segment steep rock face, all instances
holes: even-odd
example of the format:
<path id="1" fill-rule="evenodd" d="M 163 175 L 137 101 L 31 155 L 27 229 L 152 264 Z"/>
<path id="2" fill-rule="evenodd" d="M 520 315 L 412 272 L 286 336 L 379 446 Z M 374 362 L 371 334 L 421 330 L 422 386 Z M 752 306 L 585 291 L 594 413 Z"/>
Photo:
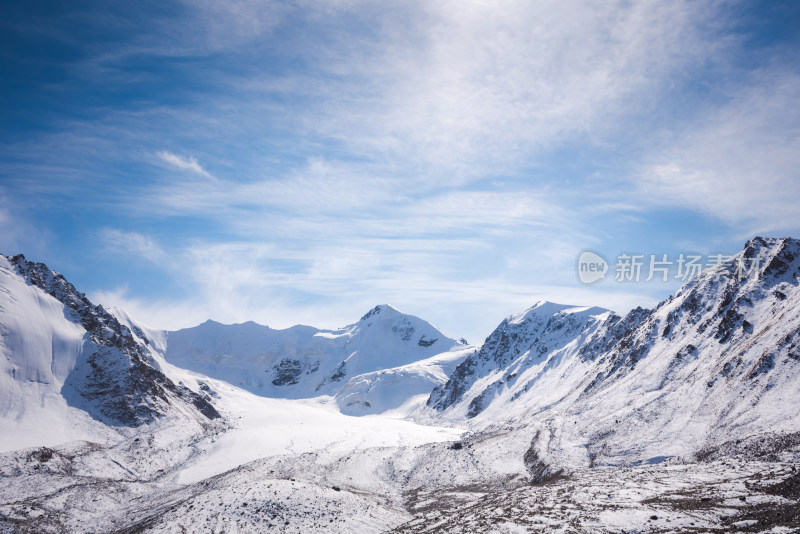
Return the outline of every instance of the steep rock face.
<path id="1" fill-rule="evenodd" d="M 772 369 L 776 361 L 790 357 L 798 335 L 795 325 L 799 305 L 797 288 L 800 283 L 800 242 L 793 239 L 768 239 L 757 237 L 747 243 L 744 250 L 713 271 L 707 271 L 695 281 L 686 285 L 652 311 L 633 329 L 610 346 L 593 354 L 595 358 L 600 354 L 606 364 L 601 375 L 592 385 L 597 385 L 611 377 L 628 374 L 644 358 L 670 350 L 674 355 L 667 369 L 672 372 L 690 357 L 698 358 L 706 354 L 719 358 L 719 375 L 729 382 L 738 378 L 752 379 Z M 780 341 L 747 365 L 755 347 L 774 337 L 777 331 Z"/>
<path id="2" fill-rule="evenodd" d="M 50 326 L 18 325 L 17 332 L 5 334 L 15 336 L 14 343 L 3 343 L 12 376 L 17 379 L 17 368 L 27 369 L 28 373 L 18 379 L 25 381 L 30 379 L 30 373 L 35 373 L 54 388 L 60 387 L 59 393 L 71 404 L 90 413 L 95 418 L 111 425 L 135 427 L 152 422 L 167 413 L 174 406 L 179 404 L 197 411 L 208 419 L 220 416 L 212 405 L 202 396 L 169 380 L 161 371 L 149 352 L 146 337 L 141 341 L 137 340 L 129 328 L 121 323 L 101 306 L 95 306 L 60 274 L 41 263 L 28 262 L 22 255 L 3 258 L 6 275 L 13 273 L 25 284 L 34 288 L 35 300 L 27 309 L 15 309 L 16 314 L 32 314 L 31 306 L 53 306 L 49 298 L 54 299 L 63 306 L 64 318 L 76 327 L 73 333 L 79 336 L 63 342 L 74 345 L 69 354 L 64 354 L 54 342 L 49 350 L 40 355 L 41 361 L 32 364 L 24 348 L 27 344 L 39 344 L 37 336 Z M 5 288 L 13 302 L 18 300 L 11 289 Z M 7 285 L 18 282 L 10 278 Z"/>
<path id="3" fill-rule="evenodd" d="M 300 325 L 283 330 L 277 330 L 251 322 L 242 324 L 226 325 L 210 321 L 196 327 L 167 333 L 166 359 L 175 365 L 222 380 L 262 396 L 289 398 L 306 398 L 326 394 L 335 395 L 355 376 L 409 365 L 463 347 L 461 343 L 448 337 L 432 325 L 416 317 L 404 314 L 389 305 L 379 305 L 367 312 L 358 322 L 337 330 L 326 330 Z M 418 374 L 409 377 L 415 383 L 414 392 L 418 387 Z"/>
<path id="4" fill-rule="evenodd" d="M 476 428 L 503 426 L 517 428 L 527 441 L 537 434 L 534 454 L 556 465 L 657 461 L 668 456 L 691 455 L 714 444 L 762 433 L 790 433 L 800 431 L 800 421 L 790 403 L 800 389 L 800 242 L 793 239 L 755 238 L 717 269 L 705 271 L 652 310 L 635 309 L 624 318 L 611 314 L 596 317 L 587 327 L 564 330 L 578 335 L 537 361 L 535 355 L 538 345 L 520 331 L 509 333 L 512 321 L 503 321 L 480 358 L 463 362 L 442 389 L 433 392 L 429 404 L 447 418 L 472 417 Z M 490 352 L 492 347 L 500 348 L 500 354 Z"/>
<path id="5" fill-rule="evenodd" d="M 551 355 L 557 353 L 569 344 L 574 344 L 613 318 L 620 319 L 607 310 L 600 308 L 574 307 L 547 302 L 540 302 L 523 313 L 506 318 L 486 340 L 480 351 L 469 357 L 457 367 L 446 383 L 432 392 L 426 404 L 440 412 L 462 401 L 467 391 L 473 390 L 477 382 L 481 385 L 481 390 L 472 392 L 467 415 L 472 418 L 482 412 L 499 393 L 515 383 L 520 374 L 532 366 L 548 360 Z M 497 375 L 499 370 L 501 375 L 486 383 L 485 377 Z"/>
<path id="6" fill-rule="evenodd" d="M 627 449 L 646 458 L 690 453 L 718 442 L 765 432 L 791 432 L 800 430 L 800 422 L 786 402 L 800 391 L 800 362 L 797 355 L 800 341 L 800 244 L 797 240 L 755 238 L 747 243 L 743 250 L 714 271 L 707 271 L 658 306 L 634 329 L 620 339 L 610 350 L 595 356 L 597 365 L 595 377 L 587 382 L 582 395 L 568 410 L 573 413 L 597 413 L 593 433 L 596 443 L 589 446 L 589 454 L 598 457 Z M 600 406 L 613 414 L 600 421 Z"/>

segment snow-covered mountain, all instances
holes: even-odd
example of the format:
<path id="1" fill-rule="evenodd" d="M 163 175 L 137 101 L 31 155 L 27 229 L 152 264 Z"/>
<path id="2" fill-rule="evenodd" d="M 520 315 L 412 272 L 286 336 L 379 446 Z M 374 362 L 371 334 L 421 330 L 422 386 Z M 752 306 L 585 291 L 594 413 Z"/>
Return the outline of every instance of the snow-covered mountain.
<path id="1" fill-rule="evenodd" d="M 222 530 L 236 532 L 473 532 L 477 531 L 674 532 L 788 532 L 799 527 L 800 420 L 795 407 L 800 389 L 800 241 L 756 238 L 719 270 L 706 272 L 652 310 L 636 309 L 622 317 L 604 309 L 542 302 L 503 321 L 480 348 L 458 343 L 427 323 L 382 304 L 354 324 L 335 331 L 299 326 L 279 331 L 252 323 L 229 325 L 208 322 L 191 329 L 169 332 L 143 326 L 123 310 L 95 306 L 58 274 L 19 256 L 0 260 L 0 451 L 0 471 L 0 532 L 146 532 Z"/>
<path id="2" fill-rule="evenodd" d="M 357 322 L 337 330 L 325 330 L 299 325 L 281 331 L 251 322 L 229 325 L 209 321 L 196 327 L 166 333 L 166 359 L 174 365 L 222 380 L 261 396 L 284 398 L 305 398 L 342 393 L 338 398 L 343 409 L 355 413 L 369 413 L 377 410 L 398 407 L 414 395 L 429 393 L 432 388 L 446 380 L 449 364 L 466 356 L 464 344 L 448 337 L 432 325 L 417 317 L 402 313 L 389 305 L 379 305 L 370 310 Z M 355 383 L 348 383 L 358 377 Z"/>
<path id="3" fill-rule="evenodd" d="M 123 325 L 102 307 L 94 305 L 59 274 L 43 264 L 28 262 L 21 254 L 13 257 L 0 256 L 0 418 L 10 426 L 20 426 L 19 435 L 49 433 L 56 437 L 62 429 L 68 436 L 70 425 L 93 425 L 86 420 L 76 424 L 77 412 L 86 414 L 99 423 L 96 427 L 136 427 L 153 422 L 170 413 L 180 413 L 203 419 L 217 419 L 218 413 L 204 396 L 170 380 L 163 372 L 146 336 Z M 54 418 L 53 427 L 41 424 Z"/>
<path id="4" fill-rule="evenodd" d="M 351 415 L 382 413 L 392 410 L 399 414 L 406 415 L 414 412 L 424 405 L 432 389 L 440 386 L 447 382 L 448 378 L 462 361 L 476 352 L 477 348 L 467 345 L 458 345 L 445 352 L 422 360 L 397 367 L 369 372 L 355 376 L 346 382 L 336 394 L 337 403 L 343 413 Z"/>
<path id="5" fill-rule="evenodd" d="M 486 340 L 482 347 L 459 365 L 446 383 L 434 390 L 428 400 L 428 405 L 440 411 L 454 405 L 467 406 L 465 417 L 473 417 L 479 414 L 501 393 L 512 389 L 521 395 L 532 386 L 534 378 L 529 379 L 516 388 L 520 379 L 529 375 L 526 371 L 533 369 L 543 372 L 557 366 L 565 354 L 577 351 L 591 334 L 613 314 L 609 311 L 601 308 L 574 307 L 541 301 L 522 313 L 506 318 Z"/>
<path id="6" fill-rule="evenodd" d="M 459 365 L 447 383 L 433 391 L 427 404 L 447 419 L 473 418 L 473 428 L 515 427 L 522 441 L 535 438 L 529 454 L 561 466 L 644 461 L 708 451 L 724 442 L 763 433 L 778 434 L 800 431 L 800 424 L 794 404 L 800 391 L 800 244 L 799 240 L 755 238 L 719 269 L 706 271 L 652 310 L 635 309 L 623 318 L 601 309 L 572 308 L 541 302 L 523 314 L 505 319 L 480 350 Z"/>

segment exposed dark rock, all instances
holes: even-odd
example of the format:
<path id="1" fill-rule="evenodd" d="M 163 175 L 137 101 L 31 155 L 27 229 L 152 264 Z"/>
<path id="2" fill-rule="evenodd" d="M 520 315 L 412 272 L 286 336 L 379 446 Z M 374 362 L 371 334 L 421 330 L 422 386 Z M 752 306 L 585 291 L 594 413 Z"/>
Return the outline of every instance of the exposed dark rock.
<path id="1" fill-rule="evenodd" d="M 86 330 L 84 360 L 79 362 L 65 382 L 64 392 L 76 391 L 85 402 L 79 402 L 77 407 L 84 409 L 92 416 L 109 424 L 134 427 L 151 422 L 165 414 L 173 402 L 182 401 L 193 406 L 210 420 L 220 416 L 215 408 L 200 395 L 184 387 L 178 387 L 162 373 L 143 345 L 138 343 L 127 326 L 123 325 L 101 306 L 95 306 L 60 274 L 41 263 L 28 262 L 21 254 L 9 259 L 17 271 L 27 282 L 51 295 L 65 306 L 65 314 Z M 69 403 L 77 402 L 75 395 L 64 395 Z"/>
<path id="2" fill-rule="evenodd" d="M 467 417 L 472 418 L 481 413 L 488 405 L 496 390 L 496 386 L 493 384 L 486 388 L 483 392 L 472 399 L 468 408 Z"/>
<path id="3" fill-rule="evenodd" d="M 427 405 L 440 411 L 460 400 L 471 384 L 469 378 L 474 375 L 474 370 L 477 364 L 476 359 L 470 356 L 458 365 L 446 383 L 440 386 L 436 386 L 433 390 L 427 401 Z"/>
<path id="4" fill-rule="evenodd" d="M 392 331 L 400 336 L 403 341 L 410 341 L 415 333 L 415 329 L 411 323 L 407 319 L 403 319 L 399 324 L 395 324 L 392 328 Z"/>
<path id="5" fill-rule="evenodd" d="M 524 464 L 530 476 L 531 483 L 538 484 L 546 482 L 562 475 L 563 471 L 562 469 L 552 467 L 546 463 L 540 458 L 536 448 L 541 433 L 538 430 L 531 442 L 530 446 L 525 453 L 523 457 Z"/>
<path id="6" fill-rule="evenodd" d="M 347 374 L 347 367 L 346 362 L 341 362 L 334 373 L 331 375 L 330 379 L 333 381 L 339 381 L 343 379 Z"/>
<path id="7" fill-rule="evenodd" d="M 425 338 L 424 334 L 418 341 L 418 345 L 422 347 L 429 347 L 433 345 L 438 339 L 439 338 L 430 339 L 430 340 Z"/>
<path id="8" fill-rule="evenodd" d="M 272 385 L 281 386 L 292 385 L 297 384 L 302 373 L 302 365 L 301 361 L 285 358 L 273 367 L 273 372 L 275 377 L 272 381 Z"/>
<path id="9" fill-rule="evenodd" d="M 380 313 L 382 308 L 379 304 L 369 311 L 363 316 L 362 316 L 360 320 L 364 321 Z"/>
<path id="10" fill-rule="evenodd" d="M 800 432 L 793 433 L 777 433 L 763 434 L 743 439 L 737 439 L 704 448 L 693 455 L 698 462 L 711 462 L 723 459 L 759 460 L 764 461 L 779 461 L 782 453 L 800 454 Z"/>
<path id="11" fill-rule="evenodd" d="M 765 373 L 770 370 L 774 368 L 775 363 L 773 354 L 769 353 L 765 353 L 759 360 L 748 375 L 747 378 L 752 380 L 758 376 Z"/>

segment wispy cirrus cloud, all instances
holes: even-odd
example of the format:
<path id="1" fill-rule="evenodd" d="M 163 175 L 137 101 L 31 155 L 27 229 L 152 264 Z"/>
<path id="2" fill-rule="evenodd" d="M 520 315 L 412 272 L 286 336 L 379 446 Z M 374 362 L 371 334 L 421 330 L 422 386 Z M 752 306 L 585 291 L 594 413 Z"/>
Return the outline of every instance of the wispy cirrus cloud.
<path id="1" fill-rule="evenodd" d="M 727 47 L 712 23 L 720 14 L 720 2 L 700 6 L 691 2 L 614 2 L 608 3 L 580 2 L 567 6 L 559 2 L 414 2 L 380 12 L 359 1 L 331 7 L 331 29 L 355 17 L 380 28 L 353 42 L 348 34 L 325 29 L 315 38 L 326 45 L 318 58 L 308 57 L 314 66 L 313 76 L 255 77 L 241 83 L 253 103 L 278 95 L 298 94 L 316 104 L 306 109 L 293 109 L 289 119 L 320 136 L 341 142 L 349 153 L 399 164 L 417 175 L 457 184 L 495 172 L 518 172 L 519 166 L 529 164 L 565 142 L 596 144 L 637 141 L 634 132 L 647 128 L 648 112 L 664 91 L 683 83 L 684 74 L 705 63 L 714 63 Z M 641 124 L 630 122 L 633 115 Z"/>
<path id="2" fill-rule="evenodd" d="M 425 245 L 411 238 L 391 246 L 380 239 L 353 244 L 338 243 L 311 251 L 304 247 L 295 249 L 254 242 L 200 243 L 172 251 L 171 271 L 194 289 L 191 297 L 181 300 L 143 299 L 126 285 L 89 294 L 91 298 L 106 305 L 121 306 L 150 325 L 171 329 L 192 326 L 208 318 L 227 323 L 253 320 L 279 329 L 300 323 L 332 328 L 352 323 L 377 303 L 390 302 L 404 311 L 431 320 L 451 335 L 469 336 L 471 342 L 479 342 L 502 317 L 520 310 L 541 299 L 569 302 L 603 302 L 610 308 L 623 311 L 637 305 L 652 305 L 658 300 L 646 291 L 639 293 L 624 289 L 605 291 L 583 286 L 538 283 L 529 275 L 525 284 L 496 272 L 481 273 L 465 278 L 444 259 L 449 255 L 455 261 L 466 261 L 462 248 L 469 243 L 430 241 Z M 541 260 L 541 256 L 532 255 L 528 267 Z"/>
<path id="3" fill-rule="evenodd" d="M 152 262 L 160 263 L 168 259 L 168 255 L 156 241 L 152 237 L 136 232 L 124 231 L 111 228 L 104 228 L 99 233 L 99 239 L 103 246 L 108 250 L 115 253 L 122 253 L 128 256 L 137 256 Z"/>
<path id="4" fill-rule="evenodd" d="M 54 229 L 53 244 L 104 297 L 133 303 L 152 324 L 168 326 L 205 314 L 224 321 L 254 319 L 281 327 L 289 321 L 331 325 L 350 320 L 378 301 L 388 301 L 447 326 L 452 334 L 485 335 L 500 317 L 543 297 L 624 309 L 666 295 L 667 289 L 574 287 L 573 259 L 581 248 L 592 247 L 602 252 L 684 243 L 735 246 L 744 232 L 776 228 L 800 232 L 800 220 L 790 201 L 798 191 L 790 176 L 797 163 L 797 68 L 792 43 L 757 27 L 739 1 L 515 1 L 375 3 L 359 0 L 329 2 L 237 0 L 229 3 L 168 0 L 158 11 L 129 2 L 55 12 L 29 25 L 21 3 L 0 26 L 23 45 L 3 56 L 14 64 L 12 100 L 0 122 L 0 176 L 9 199 L 6 237 L 24 226 Z M 748 35 L 760 31 L 773 40 L 755 51 Z M 47 77 L 31 66 L 40 64 L 56 66 Z M 115 273 L 100 282 L 91 269 Z M 47 57 L 30 60 L 41 49 Z"/>
<path id="5" fill-rule="evenodd" d="M 166 151 L 160 151 L 156 153 L 157 157 L 171 166 L 180 170 L 188 171 L 192 173 L 211 178 L 213 176 L 203 168 L 198 162 L 196 158 L 189 156 L 183 156 Z"/>
<path id="6" fill-rule="evenodd" d="M 28 220 L 21 214 L 25 212 L 26 207 L 17 201 L 12 201 L 1 186 L 0 188 L 0 254 L 10 255 L 21 253 L 31 256 L 43 254 L 50 249 L 50 242 L 53 236 L 49 228 L 44 228 Z"/>
<path id="7" fill-rule="evenodd" d="M 788 231 L 798 226 L 796 198 L 800 198 L 800 182 L 797 178 L 800 149 L 800 109 L 796 104 L 800 99 L 800 75 L 788 69 L 772 66 L 753 72 L 747 84 L 732 91 L 727 102 L 703 114 L 695 121 L 675 133 L 674 139 L 648 158 L 638 183 L 642 196 L 652 203 L 684 206 L 708 213 L 730 224 L 745 237 L 759 232 Z"/>

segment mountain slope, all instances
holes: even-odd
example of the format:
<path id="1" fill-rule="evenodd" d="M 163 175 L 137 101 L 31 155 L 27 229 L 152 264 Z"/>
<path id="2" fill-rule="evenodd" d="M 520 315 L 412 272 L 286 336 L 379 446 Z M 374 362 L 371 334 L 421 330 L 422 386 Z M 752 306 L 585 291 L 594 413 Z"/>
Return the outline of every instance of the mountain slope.
<path id="1" fill-rule="evenodd" d="M 196 327 L 167 333 L 165 357 L 170 363 L 232 384 L 262 396 L 288 398 L 307 398 L 326 394 L 335 395 L 351 378 L 364 374 L 411 364 L 464 346 L 423 320 L 400 312 L 389 305 L 380 305 L 372 309 L 356 323 L 337 330 L 323 330 L 300 325 L 283 330 L 276 330 L 252 322 L 224 326 L 211 320 Z"/>
<path id="2" fill-rule="evenodd" d="M 763 433 L 797 432 L 800 424 L 792 403 L 800 388 L 800 243 L 796 240 L 755 238 L 718 270 L 707 271 L 651 311 L 635 309 L 625 319 L 605 311 L 561 326 L 568 308 L 542 304 L 520 316 L 504 320 L 477 355 L 462 362 L 444 386 L 434 391 L 427 404 L 449 420 L 472 416 L 474 429 L 517 428 L 516 436 L 505 445 L 532 458 L 547 458 L 553 465 L 582 465 L 641 461 L 696 453 L 728 440 Z"/>
<path id="3" fill-rule="evenodd" d="M 381 413 L 391 410 L 400 409 L 400 415 L 408 415 L 424 405 L 432 389 L 443 385 L 459 364 L 476 352 L 477 348 L 470 346 L 456 346 L 451 350 L 420 361 L 397 367 L 365 373 L 351 378 L 336 394 L 336 400 L 342 413 L 353 415 L 360 415 Z"/>
<path id="4" fill-rule="evenodd" d="M 100 422 L 115 427 L 135 427 L 150 423 L 174 411 L 206 419 L 218 418 L 216 410 L 204 397 L 172 381 L 163 374 L 146 340 L 138 337 L 101 306 L 95 306 L 59 274 L 40 263 L 29 262 L 21 255 L 11 257 L 0 256 L 0 402 L 0 419 L 20 422 L 39 406 L 49 403 L 78 409 Z"/>
<path id="5" fill-rule="evenodd" d="M 439 412 L 457 404 L 464 405 L 464 398 L 468 400 L 466 417 L 474 417 L 483 411 L 501 392 L 513 389 L 519 392 L 518 384 L 526 391 L 533 383 L 522 379 L 530 369 L 548 370 L 567 354 L 578 350 L 584 340 L 612 315 L 610 311 L 600 308 L 573 307 L 542 301 L 520 314 L 507 317 L 487 339 L 479 351 L 469 357 L 457 367 L 447 383 L 433 391 L 427 404 Z"/>
<path id="6" fill-rule="evenodd" d="M 602 408 L 609 414 L 596 431 L 605 435 L 596 451 L 590 446 L 591 454 L 600 454 L 602 448 L 628 450 L 645 457 L 692 452 L 719 442 L 763 432 L 800 431 L 800 421 L 790 405 L 800 388 L 800 244 L 797 240 L 755 238 L 717 271 L 707 271 L 657 307 L 634 329 L 605 353 L 586 352 L 583 356 L 597 361 L 597 375 L 587 383 L 575 410 L 589 409 L 598 415 L 600 410 L 592 405 L 602 398 Z"/>

